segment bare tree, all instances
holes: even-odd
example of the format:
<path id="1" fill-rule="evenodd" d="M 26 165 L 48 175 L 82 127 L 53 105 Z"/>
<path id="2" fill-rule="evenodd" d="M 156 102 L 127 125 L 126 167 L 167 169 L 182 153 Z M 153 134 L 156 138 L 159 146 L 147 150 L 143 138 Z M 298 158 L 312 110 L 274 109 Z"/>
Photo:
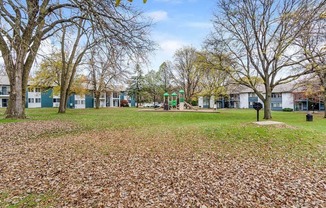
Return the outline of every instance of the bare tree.
<path id="1" fill-rule="evenodd" d="M 172 67 L 173 69 L 172 63 L 168 61 L 166 61 L 161 64 L 158 71 L 158 80 L 159 84 L 165 93 L 171 90 L 172 88 L 172 84 L 174 77 L 172 71 Z"/>
<path id="2" fill-rule="evenodd" d="M 121 1 L 122 0 L 116 0 L 116 4 L 114 5 L 119 6 Z M 146 3 L 147 1 L 148 0 L 143 0 L 143 3 Z M 129 0 L 127 1 L 132 2 L 134 0 Z"/>
<path id="3" fill-rule="evenodd" d="M 306 59 L 300 56 L 300 49 L 293 44 L 296 39 L 311 21 L 315 13 L 324 8 L 325 1 L 314 0 L 310 1 L 296 0 L 287 1 L 271 0 L 243 0 L 239 1 L 231 0 L 218 0 L 218 9 L 214 16 L 214 31 L 210 39 L 207 41 L 212 51 L 222 51 L 230 57 L 234 65 L 226 70 L 235 81 L 252 89 L 264 103 L 264 119 L 268 119 L 272 118 L 271 111 L 271 95 L 275 86 L 289 82 L 305 74 L 311 73 L 313 71 L 304 67 L 306 63 Z M 257 80 L 251 77 L 262 78 L 265 91 L 260 92 L 257 87 Z M 302 20 L 303 15 L 306 18 Z"/>
<path id="4" fill-rule="evenodd" d="M 61 33 L 58 33 L 61 35 L 60 44 L 62 65 L 61 69 L 60 92 L 60 103 L 58 113 L 66 113 L 67 103 L 70 94 L 70 90 L 74 80 L 76 73 L 77 69 L 81 63 L 85 54 L 87 50 L 91 48 L 94 44 L 90 38 L 86 36 L 87 34 L 87 30 L 84 25 L 86 21 L 83 19 L 78 20 L 78 24 L 69 26 L 65 25 L 62 26 Z M 82 47 L 80 43 L 83 37 L 87 40 Z M 69 31 L 77 31 L 74 33 L 74 37 L 69 37 Z"/>
<path id="5" fill-rule="evenodd" d="M 25 118 L 25 97 L 29 73 L 35 59 L 42 40 L 50 37 L 59 30 L 64 23 L 78 23 L 80 18 L 86 21 L 85 25 L 93 25 L 97 35 L 107 39 L 113 39 L 129 48 L 130 53 L 136 54 L 143 50 L 152 48 L 152 44 L 148 39 L 148 23 L 144 22 L 140 13 L 123 4 L 115 8 L 115 3 L 111 0 L 78 1 L 70 0 L 46 0 L 42 1 L 34 0 L 28 0 L 24 1 L 16 0 L 0 0 L 0 50 L 3 58 L 6 71 L 9 78 L 11 91 L 9 100 L 9 104 L 6 112 L 7 117 L 16 118 Z"/>
<path id="6" fill-rule="evenodd" d="M 118 47 L 111 44 L 107 46 L 99 45 L 92 50 L 89 55 L 90 59 L 89 68 L 89 76 L 92 88 L 94 92 L 95 102 L 95 106 L 98 110 L 100 106 L 100 96 L 101 92 L 110 88 L 114 88 L 114 84 L 118 82 L 118 83 L 126 79 L 126 78 L 129 73 L 125 66 L 124 67 L 123 50 Z"/>
<path id="7" fill-rule="evenodd" d="M 297 41 L 298 46 L 303 49 L 303 53 L 309 62 L 309 64 L 307 64 L 307 68 L 312 69 L 319 79 L 320 88 L 323 93 L 323 100 L 325 105 L 326 99 L 326 17 L 324 17 L 322 13 L 315 13 L 315 20 L 310 24 L 306 28 L 298 38 Z M 326 109 L 325 107 L 324 118 L 326 118 Z M 313 83 L 316 84 L 316 82 Z"/>
<path id="8" fill-rule="evenodd" d="M 201 76 L 201 71 L 196 66 L 196 62 L 198 53 L 197 53 L 196 49 L 195 49 L 191 47 L 184 47 L 184 48 L 177 50 L 174 56 L 174 74 L 175 80 L 177 85 L 183 89 L 185 93 L 185 100 L 189 103 L 194 96 L 195 96 L 198 91 L 198 88 Z"/>
<path id="9" fill-rule="evenodd" d="M 2 54 L 7 74 L 9 78 L 11 91 L 9 99 L 9 104 L 6 111 L 7 117 L 18 118 L 25 118 L 25 95 L 29 74 L 42 40 L 54 32 L 56 25 L 62 22 L 72 21 L 67 18 L 63 19 L 56 19 L 56 12 L 62 8 L 68 8 L 73 9 L 78 6 L 68 1 L 64 1 L 64 3 L 56 3 L 59 1 L 49 1 L 49 0 L 41 2 L 36 0 L 23 1 L 12 1 L 0 0 L 0 16 L 1 20 L 0 35 L 0 50 Z"/>

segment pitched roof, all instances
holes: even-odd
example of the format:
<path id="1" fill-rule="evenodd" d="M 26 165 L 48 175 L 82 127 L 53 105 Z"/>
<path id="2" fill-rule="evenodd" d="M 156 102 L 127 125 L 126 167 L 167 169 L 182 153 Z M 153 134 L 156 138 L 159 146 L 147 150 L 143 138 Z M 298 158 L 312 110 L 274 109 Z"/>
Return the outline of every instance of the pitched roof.
<path id="1" fill-rule="evenodd" d="M 10 85 L 9 79 L 8 76 L 0 75 L 0 84 L 3 85 Z"/>

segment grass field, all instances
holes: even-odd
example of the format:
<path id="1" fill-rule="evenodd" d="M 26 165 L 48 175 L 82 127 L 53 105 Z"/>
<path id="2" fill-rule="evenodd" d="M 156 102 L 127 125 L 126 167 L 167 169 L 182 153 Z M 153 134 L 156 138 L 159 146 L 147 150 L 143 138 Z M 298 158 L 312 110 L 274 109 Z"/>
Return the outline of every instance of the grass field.
<path id="1" fill-rule="evenodd" d="M 49 206 L 60 207 L 64 206 L 73 207 L 194 207 L 243 206 L 247 207 L 308 206 L 326 206 L 325 174 L 326 162 L 326 119 L 322 119 L 322 113 L 314 114 L 314 122 L 305 122 L 305 112 L 273 112 L 273 120 L 283 122 L 285 125 L 267 126 L 259 126 L 253 123 L 256 118 L 255 110 L 235 110 L 221 109 L 219 113 L 179 112 L 140 112 L 133 108 L 109 109 L 73 109 L 62 115 L 57 114 L 56 109 L 27 109 L 28 119 L 21 121 L 0 119 L 1 136 L 0 171 L 0 207 L 44 207 Z"/>

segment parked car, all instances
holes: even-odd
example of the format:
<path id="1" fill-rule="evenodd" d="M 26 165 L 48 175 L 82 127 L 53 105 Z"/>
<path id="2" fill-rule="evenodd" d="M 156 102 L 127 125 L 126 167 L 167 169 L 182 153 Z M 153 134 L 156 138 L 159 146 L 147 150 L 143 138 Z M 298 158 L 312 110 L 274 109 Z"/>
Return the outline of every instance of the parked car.
<path id="1" fill-rule="evenodd" d="M 153 107 L 154 107 L 154 104 L 152 103 L 144 103 L 143 106 L 144 107 L 148 108 Z"/>
<path id="2" fill-rule="evenodd" d="M 154 108 L 161 108 L 162 106 L 162 104 L 160 103 L 158 103 L 154 105 Z"/>

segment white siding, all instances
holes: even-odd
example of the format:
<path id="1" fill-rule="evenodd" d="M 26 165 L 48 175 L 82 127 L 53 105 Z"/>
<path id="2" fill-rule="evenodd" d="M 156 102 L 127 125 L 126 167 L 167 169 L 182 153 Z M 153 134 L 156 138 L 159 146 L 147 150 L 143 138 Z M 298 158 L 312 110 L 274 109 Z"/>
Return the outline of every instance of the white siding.
<path id="1" fill-rule="evenodd" d="M 86 107 L 85 102 L 85 96 L 75 95 L 75 108 L 80 109 L 80 108 L 84 108 Z"/>
<path id="2" fill-rule="evenodd" d="M 100 95 L 100 107 L 106 107 L 106 92 L 101 92 Z M 94 96 L 94 108 L 96 105 L 96 100 Z"/>
<path id="3" fill-rule="evenodd" d="M 59 107 L 60 103 L 59 99 L 60 99 L 60 96 L 58 95 L 53 95 L 53 107 Z M 54 99 L 56 99 L 56 101 L 59 101 L 59 102 L 54 102 Z"/>
<path id="4" fill-rule="evenodd" d="M 293 94 L 291 93 L 282 93 L 282 108 L 293 108 L 294 106 L 293 99 L 294 101 Z"/>
<path id="5" fill-rule="evenodd" d="M 209 108 L 214 108 L 215 100 L 215 96 L 211 96 L 210 99 L 210 104 Z"/>
<path id="6" fill-rule="evenodd" d="M 113 107 L 113 92 L 111 92 L 110 97 L 110 107 Z"/>
<path id="7" fill-rule="evenodd" d="M 240 97 L 240 103 L 239 101 L 240 105 L 240 108 L 249 108 L 249 98 L 248 93 L 242 93 L 244 94 L 240 94 L 239 99 Z"/>
<path id="8" fill-rule="evenodd" d="M 201 95 L 198 99 L 198 107 L 199 105 L 202 109 L 203 105 L 203 98 Z"/>
<path id="9" fill-rule="evenodd" d="M 100 107 L 106 107 L 106 93 L 105 92 L 101 92 L 100 97 Z"/>
<path id="10" fill-rule="evenodd" d="M 28 98 L 27 100 L 28 104 L 28 108 L 40 108 L 41 106 L 41 92 L 28 92 Z"/>

